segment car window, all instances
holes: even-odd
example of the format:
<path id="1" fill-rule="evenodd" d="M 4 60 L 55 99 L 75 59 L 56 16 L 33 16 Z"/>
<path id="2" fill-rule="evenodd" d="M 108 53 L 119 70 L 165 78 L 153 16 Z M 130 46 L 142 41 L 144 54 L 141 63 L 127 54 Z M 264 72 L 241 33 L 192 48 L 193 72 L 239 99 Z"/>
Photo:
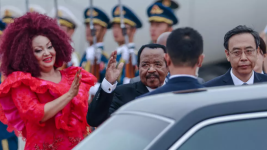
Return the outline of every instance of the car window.
<path id="1" fill-rule="evenodd" d="M 267 118 L 261 119 L 241 120 L 239 121 L 227 122 L 216 124 L 211 125 L 201 129 L 188 139 L 178 150 L 266 150 L 267 142 Z"/>
<path id="2" fill-rule="evenodd" d="M 80 150 L 88 149 L 107 150 L 107 149 L 114 150 L 139 150 L 143 149 L 161 132 L 169 125 L 169 123 L 158 119 L 144 116 L 134 115 L 116 115 L 111 118 L 104 126 L 100 128 L 93 132 L 97 133 L 92 134 L 92 138 L 88 138 L 88 141 L 84 142 L 87 144 Z"/>

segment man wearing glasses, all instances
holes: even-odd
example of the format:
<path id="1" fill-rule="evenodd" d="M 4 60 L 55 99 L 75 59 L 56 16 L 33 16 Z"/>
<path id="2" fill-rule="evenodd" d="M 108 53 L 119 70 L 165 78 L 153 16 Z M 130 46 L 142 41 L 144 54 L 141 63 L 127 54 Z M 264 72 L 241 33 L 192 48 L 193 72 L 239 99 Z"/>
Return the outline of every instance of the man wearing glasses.
<path id="1" fill-rule="evenodd" d="M 209 87 L 218 86 L 231 85 L 235 85 L 235 86 L 252 84 L 262 82 L 267 82 L 267 76 L 259 73 L 254 72 L 253 69 L 256 64 L 258 52 L 257 50 L 260 44 L 260 39 L 259 34 L 250 28 L 240 25 L 226 33 L 224 40 L 225 53 L 228 61 L 231 63 L 232 68 L 227 71 L 227 73 L 212 80 L 205 83 L 204 86 Z"/>

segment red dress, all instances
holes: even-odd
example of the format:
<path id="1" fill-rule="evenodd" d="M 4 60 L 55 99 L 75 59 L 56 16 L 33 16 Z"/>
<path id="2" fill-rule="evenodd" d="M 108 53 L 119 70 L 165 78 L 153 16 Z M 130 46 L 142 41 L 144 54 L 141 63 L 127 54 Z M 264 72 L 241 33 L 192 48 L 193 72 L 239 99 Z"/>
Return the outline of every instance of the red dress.
<path id="1" fill-rule="evenodd" d="M 42 123 L 40 122 L 44 115 L 44 105 L 48 102 L 52 101 L 64 94 L 70 89 L 72 82 L 79 67 L 71 67 L 61 71 L 60 70 L 62 78 L 59 84 L 32 77 L 29 73 L 17 72 L 10 74 L 0 86 L 0 119 L 4 124 L 8 124 L 8 130 L 10 131 L 15 130 L 17 135 L 22 135 L 26 140 L 25 150 L 70 150 L 82 140 L 89 132 L 89 127 L 86 120 L 88 105 L 88 94 L 90 87 L 96 83 L 97 79 L 91 74 L 83 70 L 81 71 L 82 77 L 78 95 L 71 100 L 64 108 L 53 117 Z"/>

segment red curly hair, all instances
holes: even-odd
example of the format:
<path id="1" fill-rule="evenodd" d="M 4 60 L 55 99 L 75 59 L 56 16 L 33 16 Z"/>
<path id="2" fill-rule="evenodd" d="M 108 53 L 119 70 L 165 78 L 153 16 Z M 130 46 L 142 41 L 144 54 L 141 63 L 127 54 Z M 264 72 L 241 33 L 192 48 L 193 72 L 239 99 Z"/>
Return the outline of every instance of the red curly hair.
<path id="1" fill-rule="evenodd" d="M 55 67 L 59 67 L 65 62 L 69 62 L 71 59 L 71 54 L 73 50 L 72 46 L 70 44 L 71 40 L 64 31 L 60 29 L 60 28 L 57 24 L 56 20 L 44 15 L 33 12 L 34 13 L 28 13 L 21 17 L 14 20 L 14 23 L 9 24 L 4 32 L 2 40 L 0 47 L 0 53 L 2 62 L 1 63 L 1 72 L 6 76 L 16 71 L 20 71 L 24 72 L 31 73 L 32 76 L 36 77 L 40 76 L 40 68 L 37 60 L 34 55 L 32 45 L 32 41 L 35 36 L 41 35 L 47 37 L 51 42 L 56 52 L 56 58 Z"/>

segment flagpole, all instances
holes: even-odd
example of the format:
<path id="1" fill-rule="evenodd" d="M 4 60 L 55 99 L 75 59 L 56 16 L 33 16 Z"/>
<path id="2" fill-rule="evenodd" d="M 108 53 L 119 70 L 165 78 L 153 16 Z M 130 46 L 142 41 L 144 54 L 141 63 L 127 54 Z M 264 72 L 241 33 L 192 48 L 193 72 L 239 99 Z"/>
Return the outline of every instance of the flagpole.
<path id="1" fill-rule="evenodd" d="M 56 19 L 59 26 L 59 22 L 58 9 L 58 1 L 56 0 L 54 0 L 55 10 L 56 15 Z"/>
<path id="2" fill-rule="evenodd" d="M 29 12 L 29 0 L 26 0 L 26 11 Z"/>

